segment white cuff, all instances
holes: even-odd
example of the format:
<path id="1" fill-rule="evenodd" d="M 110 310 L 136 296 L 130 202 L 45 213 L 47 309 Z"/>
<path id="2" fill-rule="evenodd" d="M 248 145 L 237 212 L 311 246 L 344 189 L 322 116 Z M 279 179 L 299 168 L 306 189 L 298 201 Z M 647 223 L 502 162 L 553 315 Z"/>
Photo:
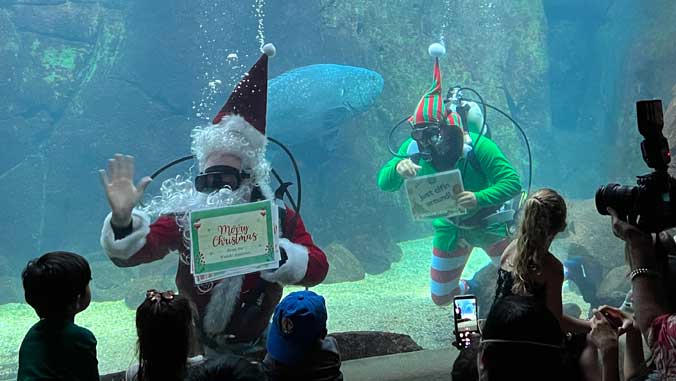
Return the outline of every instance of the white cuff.
<path id="1" fill-rule="evenodd" d="M 261 278 L 269 282 L 276 282 L 285 285 L 297 284 L 302 281 L 305 277 L 307 270 L 309 258 L 309 253 L 308 248 L 302 245 L 294 243 L 285 238 L 281 238 L 279 243 L 281 248 L 284 249 L 287 255 L 287 261 L 280 267 L 276 270 L 261 272 Z"/>
<path id="2" fill-rule="evenodd" d="M 116 240 L 111 223 L 112 213 L 109 213 L 105 219 L 102 229 L 100 241 L 102 247 L 109 257 L 123 260 L 127 259 L 137 252 L 142 249 L 146 242 L 146 237 L 150 231 L 148 217 L 142 212 L 134 210 L 132 213 L 132 233 L 122 239 Z"/>

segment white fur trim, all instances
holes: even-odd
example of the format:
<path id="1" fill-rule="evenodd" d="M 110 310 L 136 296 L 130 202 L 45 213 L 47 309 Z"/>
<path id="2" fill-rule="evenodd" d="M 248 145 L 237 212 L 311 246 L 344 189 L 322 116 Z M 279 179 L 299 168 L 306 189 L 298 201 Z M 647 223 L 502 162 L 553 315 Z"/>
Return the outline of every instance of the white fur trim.
<path id="1" fill-rule="evenodd" d="M 108 214 L 104 221 L 101 234 L 100 241 L 102 247 L 106 253 L 110 258 L 127 259 L 138 251 L 142 249 L 146 242 L 146 237 L 150 232 L 149 221 L 145 213 L 137 210 L 132 211 L 132 226 L 133 230 L 131 234 L 119 240 L 115 240 L 114 233 L 111 224 L 112 213 Z"/>
<path id="2" fill-rule="evenodd" d="M 209 301 L 206 307 L 206 311 L 203 320 L 203 324 L 204 332 L 212 337 L 222 334 L 229 323 L 241 291 L 244 275 L 222 280 L 215 286 L 211 292 Z"/>
<path id="3" fill-rule="evenodd" d="M 430 56 L 435 57 L 439 57 L 445 54 L 446 53 L 446 49 L 445 48 L 442 44 L 438 43 L 432 43 L 428 48 L 428 52 Z"/>
<path id="4" fill-rule="evenodd" d="M 262 48 L 263 53 L 270 57 L 273 57 L 276 53 L 276 47 L 271 43 L 266 43 Z"/>
<path id="5" fill-rule="evenodd" d="M 275 270 L 261 272 L 261 277 L 267 281 L 272 282 L 276 282 L 282 285 L 287 285 L 296 284 L 304 279 L 307 271 L 309 256 L 309 252 L 308 248 L 302 245 L 294 243 L 285 238 L 281 238 L 279 243 L 281 248 L 285 250 L 288 259 L 282 266 Z"/>
<path id="6" fill-rule="evenodd" d="M 214 152 L 220 152 L 234 154 L 242 159 L 244 169 L 249 169 L 258 165 L 258 163 L 264 160 L 265 150 L 267 143 L 267 138 L 243 118 L 237 115 L 227 115 L 216 125 L 211 125 L 204 127 L 198 126 L 194 128 L 191 134 L 192 140 L 191 150 L 196 157 L 200 166 L 200 170 L 205 170 L 204 165 L 209 155 Z"/>

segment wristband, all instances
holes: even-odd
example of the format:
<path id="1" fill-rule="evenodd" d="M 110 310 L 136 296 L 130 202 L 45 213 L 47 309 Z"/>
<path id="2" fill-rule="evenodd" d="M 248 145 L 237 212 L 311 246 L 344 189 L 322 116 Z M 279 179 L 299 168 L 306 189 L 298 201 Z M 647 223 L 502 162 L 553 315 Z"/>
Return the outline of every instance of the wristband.
<path id="1" fill-rule="evenodd" d="M 629 277 L 632 282 L 636 277 L 641 276 L 646 276 L 658 278 L 661 275 L 657 272 L 648 268 L 636 268 L 630 272 L 628 277 Z"/>

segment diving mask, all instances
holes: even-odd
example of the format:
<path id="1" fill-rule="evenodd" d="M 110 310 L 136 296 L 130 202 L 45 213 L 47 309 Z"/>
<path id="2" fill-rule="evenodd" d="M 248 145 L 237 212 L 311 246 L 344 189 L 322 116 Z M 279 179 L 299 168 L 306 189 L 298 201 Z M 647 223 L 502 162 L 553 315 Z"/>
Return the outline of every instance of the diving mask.
<path id="1" fill-rule="evenodd" d="M 411 137 L 417 142 L 421 145 L 426 146 L 433 145 L 437 143 L 440 139 L 441 129 L 437 124 L 426 124 L 414 126 L 411 132 Z"/>
<path id="2" fill-rule="evenodd" d="M 218 166 L 212 166 L 206 169 L 195 178 L 195 187 L 198 192 L 205 193 L 210 193 L 228 187 L 232 190 L 238 189 L 243 179 L 250 178 L 249 174 L 231 166 L 216 165 Z"/>

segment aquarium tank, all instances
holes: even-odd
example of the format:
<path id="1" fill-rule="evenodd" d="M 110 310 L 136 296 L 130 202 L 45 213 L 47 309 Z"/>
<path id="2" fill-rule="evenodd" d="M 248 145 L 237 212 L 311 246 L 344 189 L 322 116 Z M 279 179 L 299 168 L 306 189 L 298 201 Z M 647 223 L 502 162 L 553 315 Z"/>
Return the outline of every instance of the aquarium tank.
<path id="1" fill-rule="evenodd" d="M 157 172 L 136 208 L 163 214 L 170 212 L 157 206 L 163 194 L 183 180 L 194 181 L 203 168 L 191 157 L 191 134 L 196 126 L 209 126 L 235 88 L 261 58 L 266 44 L 273 44 L 276 51 L 267 58 L 267 158 L 276 174 L 269 177 L 271 191 L 281 182 L 291 182 L 282 202 L 300 213 L 305 227 L 330 263 L 325 279 L 309 288 L 326 298 L 329 334 L 359 331 L 386 332 L 405 335 L 423 349 L 452 348 L 454 323 L 450 297 L 464 292 L 477 296 L 479 317 L 485 317 L 494 299 L 500 256 L 519 229 L 519 201 L 540 188 L 553 188 L 567 200 L 567 226 L 549 248 L 566 268 L 562 292 L 565 313 L 587 319 L 591 308 L 604 304 L 621 305 L 629 288 L 622 242 L 613 236 L 609 217 L 598 214 L 593 198 L 598 187 L 608 183 L 635 184 L 635 176 L 646 173 L 636 126 L 635 101 L 642 99 L 663 99 L 666 138 L 676 145 L 676 44 L 676 9 L 670 0 L 631 1 L 627 0 L 314 0 L 0 0 L 0 203 L 4 215 L 0 253 L 0 380 L 16 379 L 21 340 L 40 318 L 25 299 L 21 273 L 30 260 L 52 251 L 70 251 L 85 257 L 92 270 L 90 306 L 75 316 L 75 323 L 96 336 L 99 374 L 121 372 L 137 361 L 136 310 L 149 289 L 177 291 L 176 269 L 191 262 L 190 251 L 173 252 L 153 262 L 124 267 L 102 247 L 104 222 L 111 209 L 99 173 L 118 152 L 135 158 L 134 182 Z M 415 126 L 436 129 L 442 121 L 462 135 L 461 180 L 453 186 L 418 187 L 398 174 L 398 163 L 408 157 L 419 177 L 453 169 L 453 165 L 436 170 L 429 163 L 439 152 L 422 144 L 411 147 Z M 492 204 L 491 225 L 482 217 L 463 224 L 463 217 L 439 217 L 425 208 L 463 190 L 474 195 L 463 201 L 469 210 Z M 499 157 L 509 175 L 482 164 L 481 144 Z M 509 177 L 509 184 L 493 193 L 480 192 Z M 303 285 L 284 286 L 283 294 L 304 289 Z"/>

